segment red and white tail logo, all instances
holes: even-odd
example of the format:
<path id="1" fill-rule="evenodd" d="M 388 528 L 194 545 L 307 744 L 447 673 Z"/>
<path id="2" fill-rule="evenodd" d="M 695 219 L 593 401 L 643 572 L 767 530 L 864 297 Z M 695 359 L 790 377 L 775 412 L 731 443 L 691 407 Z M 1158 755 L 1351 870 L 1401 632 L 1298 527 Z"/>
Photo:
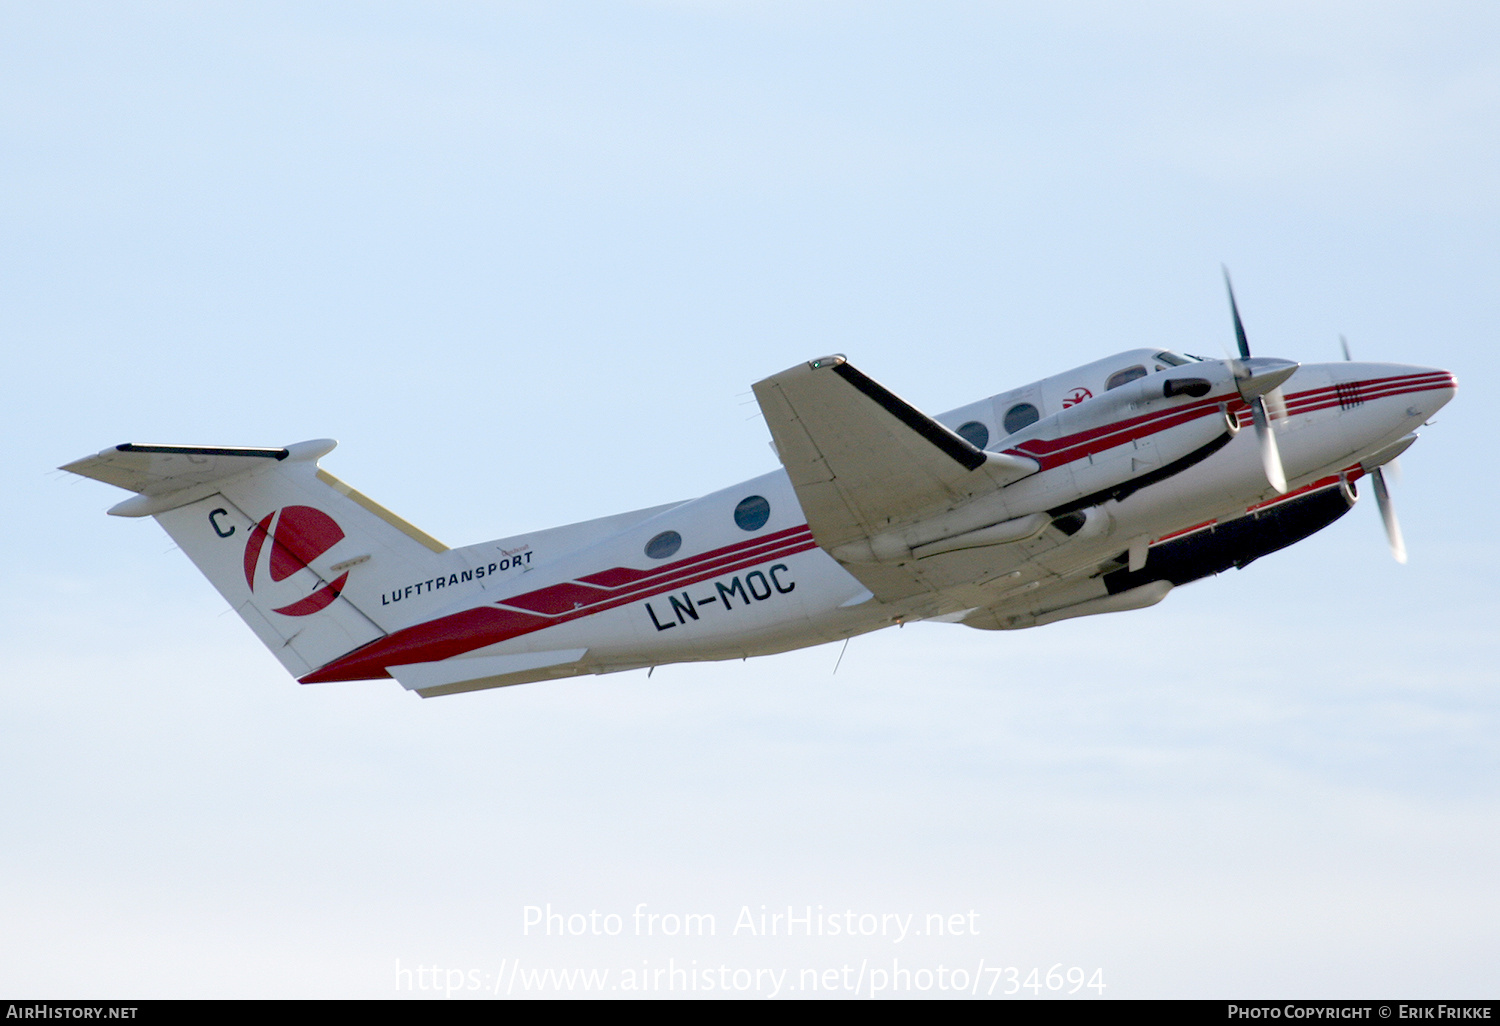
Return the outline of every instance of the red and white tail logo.
<path id="1" fill-rule="evenodd" d="M 345 537 L 345 532 L 329 515 L 311 506 L 290 505 L 266 515 L 251 531 L 245 546 L 244 569 L 247 583 L 252 593 L 256 590 L 257 572 L 268 538 L 271 542 L 268 561 L 270 582 L 281 582 L 306 568 Z M 317 588 L 309 595 L 271 611 L 287 616 L 306 616 L 324 609 L 338 597 L 350 574 L 346 571 L 335 579 Z"/>

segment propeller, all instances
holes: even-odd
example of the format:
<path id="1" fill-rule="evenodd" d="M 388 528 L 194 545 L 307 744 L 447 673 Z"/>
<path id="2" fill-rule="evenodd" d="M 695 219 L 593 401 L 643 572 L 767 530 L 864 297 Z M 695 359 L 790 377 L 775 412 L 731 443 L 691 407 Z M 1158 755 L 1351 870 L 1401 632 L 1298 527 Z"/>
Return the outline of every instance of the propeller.
<path id="1" fill-rule="evenodd" d="M 1400 564 L 1407 563 L 1407 555 L 1403 538 L 1385 478 L 1384 469 L 1388 466 L 1395 473 L 1400 469 L 1393 458 L 1387 464 L 1369 469 L 1367 473 L 1373 483 L 1376 500 L 1393 558 Z M 1346 339 L 1341 333 L 1340 341 L 1345 361 L 1352 360 L 1349 347 Z"/>
<path id="2" fill-rule="evenodd" d="M 1248 341 L 1227 268 L 1222 268 L 1231 307 L 1240 358 L 1231 362 L 1239 393 L 1251 409 L 1266 479 L 1279 494 L 1287 492 L 1287 482 L 1272 424 L 1272 406 L 1279 417 L 1285 417 L 1284 403 L 1277 390 L 1300 366 L 1296 362 L 1278 359 L 1252 357 Z"/>
<path id="3" fill-rule="evenodd" d="M 1387 536 L 1393 558 L 1400 564 L 1405 564 L 1407 560 L 1406 550 L 1398 521 L 1396 517 L 1384 476 L 1381 468 L 1377 467 L 1370 472 L 1377 502 Z"/>

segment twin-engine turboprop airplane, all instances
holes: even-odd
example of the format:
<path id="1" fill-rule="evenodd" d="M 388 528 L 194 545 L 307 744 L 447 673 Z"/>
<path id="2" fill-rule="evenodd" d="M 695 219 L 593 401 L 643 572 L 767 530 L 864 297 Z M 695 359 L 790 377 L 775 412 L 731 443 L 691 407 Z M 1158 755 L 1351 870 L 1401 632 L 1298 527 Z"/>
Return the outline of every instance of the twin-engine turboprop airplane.
<path id="1" fill-rule="evenodd" d="M 834 641 L 909 620 L 939 620 L 984 629 L 1011 629 L 1154 605 L 1176 587 L 1286 547 L 1329 525 L 1353 506 L 1357 479 L 1372 476 L 1396 558 L 1404 557 L 1380 469 L 1415 441 L 1414 431 L 1454 396 L 1455 378 L 1441 369 L 1348 361 L 1315 365 L 1252 357 L 1235 308 L 1240 358 L 1215 361 L 1152 348 L 1127 351 L 932 418 L 834 355 L 794 366 L 753 386 L 784 468 L 700 498 L 456 549 L 448 548 L 330 475 L 317 463 L 336 443 L 312 440 L 277 449 L 123 444 L 62 468 L 139 493 L 108 511 L 117 516 L 154 516 L 289 671 L 304 683 L 392 678 L 423 697 L 670 663 L 758 656 Z"/>

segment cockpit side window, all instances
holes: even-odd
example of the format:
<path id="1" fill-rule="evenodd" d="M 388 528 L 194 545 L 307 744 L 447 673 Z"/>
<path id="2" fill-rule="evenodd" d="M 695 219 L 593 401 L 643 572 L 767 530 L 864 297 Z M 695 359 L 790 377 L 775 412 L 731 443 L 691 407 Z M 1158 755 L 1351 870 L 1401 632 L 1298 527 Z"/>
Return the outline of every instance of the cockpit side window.
<path id="1" fill-rule="evenodd" d="M 1119 371 L 1109 377 L 1106 384 L 1106 391 L 1119 387 L 1139 378 L 1146 376 L 1148 372 L 1144 366 L 1138 365 Z"/>

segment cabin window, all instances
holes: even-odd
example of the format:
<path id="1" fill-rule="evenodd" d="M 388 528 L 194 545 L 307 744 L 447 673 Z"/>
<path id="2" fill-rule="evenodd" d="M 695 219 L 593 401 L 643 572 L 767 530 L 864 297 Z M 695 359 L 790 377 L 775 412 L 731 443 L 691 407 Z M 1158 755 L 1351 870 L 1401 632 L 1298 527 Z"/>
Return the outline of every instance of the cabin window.
<path id="1" fill-rule="evenodd" d="M 1110 376 L 1106 384 L 1106 390 L 1110 390 L 1124 385 L 1132 381 L 1147 375 L 1147 371 L 1144 366 L 1137 365 L 1118 372 Z"/>
<path id="2" fill-rule="evenodd" d="M 680 534 L 674 531 L 666 531 L 655 536 L 645 546 L 645 554 L 651 559 L 665 559 L 673 555 L 680 549 L 682 541 Z"/>
<path id="3" fill-rule="evenodd" d="M 985 449 L 989 441 L 989 430 L 985 424 L 977 421 L 970 421 L 963 424 L 956 429 L 956 433 L 976 448 Z"/>
<path id="4" fill-rule="evenodd" d="M 1007 434 L 1013 434 L 1036 422 L 1041 418 L 1038 408 L 1030 403 L 1023 402 L 1013 406 L 1008 410 L 1003 419 L 1003 426 Z"/>
<path id="5" fill-rule="evenodd" d="M 768 500 L 762 496 L 752 495 L 740 501 L 736 507 L 733 514 L 736 525 L 743 530 L 750 532 L 758 530 L 766 524 L 770 515 L 770 506 Z"/>

